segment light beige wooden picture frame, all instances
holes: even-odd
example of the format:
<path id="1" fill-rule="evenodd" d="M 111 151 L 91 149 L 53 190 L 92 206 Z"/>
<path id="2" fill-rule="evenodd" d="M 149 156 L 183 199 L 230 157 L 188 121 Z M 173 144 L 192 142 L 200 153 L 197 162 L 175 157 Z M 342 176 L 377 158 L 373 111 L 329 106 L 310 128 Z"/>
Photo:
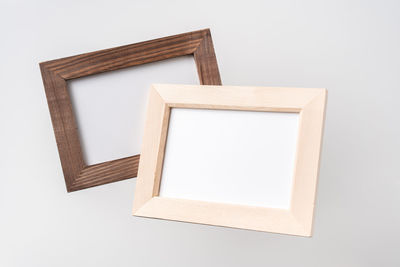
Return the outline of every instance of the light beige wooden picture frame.
<path id="1" fill-rule="evenodd" d="M 310 88 L 241 87 L 227 86 L 153 85 L 149 97 L 146 122 L 133 207 L 133 215 L 138 216 L 229 227 L 304 236 L 311 236 L 322 137 L 327 93 L 326 89 Z M 164 154 L 167 141 L 170 113 L 175 108 L 219 110 L 259 111 L 270 112 L 299 113 L 298 131 L 294 162 L 294 171 L 289 209 L 284 209 L 232 204 L 164 197 L 159 196 L 164 160 Z"/>

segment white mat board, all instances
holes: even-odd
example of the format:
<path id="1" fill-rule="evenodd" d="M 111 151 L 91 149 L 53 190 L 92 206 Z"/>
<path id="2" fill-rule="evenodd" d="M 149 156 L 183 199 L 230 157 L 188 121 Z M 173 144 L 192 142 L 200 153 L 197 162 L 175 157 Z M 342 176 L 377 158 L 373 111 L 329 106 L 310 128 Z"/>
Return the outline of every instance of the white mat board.
<path id="1" fill-rule="evenodd" d="M 290 204 L 298 128 L 299 113 L 236 111 L 173 108 L 171 111 L 164 162 L 160 188 L 160 197 L 167 197 L 265 207 L 288 209 Z"/>

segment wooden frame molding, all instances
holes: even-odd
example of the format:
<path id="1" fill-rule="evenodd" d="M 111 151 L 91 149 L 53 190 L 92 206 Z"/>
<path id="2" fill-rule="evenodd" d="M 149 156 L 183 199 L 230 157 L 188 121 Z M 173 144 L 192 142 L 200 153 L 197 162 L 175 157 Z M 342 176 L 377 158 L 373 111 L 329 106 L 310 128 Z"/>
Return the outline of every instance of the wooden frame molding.
<path id="1" fill-rule="evenodd" d="M 319 165 L 319 161 L 325 113 L 326 95 L 326 89 L 286 88 L 256 87 L 204 86 L 170 85 L 153 85 L 150 95 L 146 121 L 145 130 L 133 207 L 133 215 L 140 216 L 238 228 L 306 236 L 311 236 L 314 206 Z M 299 128 L 290 209 L 280 209 L 259 207 L 160 197 L 159 190 L 163 166 L 163 161 L 171 108 L 216 109 L 281 112 L 294 112 L 299 113 Z"/>
<path id="2" fill-rule="evenodd" d="M 67 86 L 67 80 L 74 79 L 91 75 L 130 67 L 171 58 L 188 55 L 193 55 L 196 63 L 200 83 L 207 85 L 220 85 L 221 81 L 216 58 L 209 29 L 205 29 L 134 44 L 93 52 L 65 58 L 40 63 L 40 67 L 53 126 L 67 189 L 69 192 L 104 184 L 134 177 L 137 175 L 139 155 L 119 159 L 88 166 L 84 161 L 75 118 Z"/>

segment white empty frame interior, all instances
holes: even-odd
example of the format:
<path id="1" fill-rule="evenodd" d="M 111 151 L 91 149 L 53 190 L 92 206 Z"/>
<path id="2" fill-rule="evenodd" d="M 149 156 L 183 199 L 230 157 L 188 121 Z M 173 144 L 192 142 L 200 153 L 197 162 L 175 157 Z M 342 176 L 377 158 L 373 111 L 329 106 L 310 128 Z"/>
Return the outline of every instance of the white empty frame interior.
<path id="1" fill-rule="evenodd" d="M 77 120 L 82 149 L 86 164 L 90 165 L 140 154 L 141 143 L 143 134 L 146 106 L 148 94 L 151 83 L 168 83 L 199 84 L 196 66 L 193 56 L 182 56 L 174 58 L 96 75 L 75 79 L 69 81 L 69 90 Z"/>
<path id="2" fill-rule="evenodd" d="M 288 209 L 290 204 L 298 128 L 298 113 L 288 113 L 249 111 L 172 108 L 170 115 L 168 133 L 159 196 L 166 197 L 264 207 Z"/>
<path id="3" fill-rule="evenodd" d="M 307 236 L 311 236 L 313 216 L 326 97 L 326 89 L 210 86 L 153 85 L 150 94 L 133 211 L 133 215 L 239 228 Z"/>

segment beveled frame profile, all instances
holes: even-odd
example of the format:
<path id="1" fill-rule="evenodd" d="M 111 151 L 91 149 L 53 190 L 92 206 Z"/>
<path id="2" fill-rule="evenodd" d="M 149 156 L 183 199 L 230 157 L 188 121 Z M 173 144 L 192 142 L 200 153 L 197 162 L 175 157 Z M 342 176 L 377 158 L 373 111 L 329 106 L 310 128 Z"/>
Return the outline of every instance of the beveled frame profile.
<path id="1" fill-rule="evenodd" d="M 136 177 L 139 163 L 139 155 L 109 161 L 88 166 L 84 160 L 75 118 L 68 89 L 67 81 L 73 79 L 153 62 L 186 55 L 193 55 L 197 68 L 200 84 L 207 85 L 220 85 L 221 81 L 211 36 L 210 30 L 206 29 L 133 44 L 40 63 L 40 67 L 57 144 L 67 189 L 68 192 L 74 191 L 121 180 Z"/>
<path id="2" fill-rule="evenodd" d="M 150 94 L 142 149 L 133 207 L 133 214 L 139 216 L 229 227 L 280 233 L 304 236 L 311 236 L 320 154 L 324 120 L 326 97 L 326 89 L 288 88 L 257 87 L 205 86 L 165 85 L 153 85 Z M 259 207 L 160 197 L 159 192 L 171 108 L 215 109 L 280 112 L 297 112 L 300 116 L 294 175 L 290 209 L 280 209 Z"/>

